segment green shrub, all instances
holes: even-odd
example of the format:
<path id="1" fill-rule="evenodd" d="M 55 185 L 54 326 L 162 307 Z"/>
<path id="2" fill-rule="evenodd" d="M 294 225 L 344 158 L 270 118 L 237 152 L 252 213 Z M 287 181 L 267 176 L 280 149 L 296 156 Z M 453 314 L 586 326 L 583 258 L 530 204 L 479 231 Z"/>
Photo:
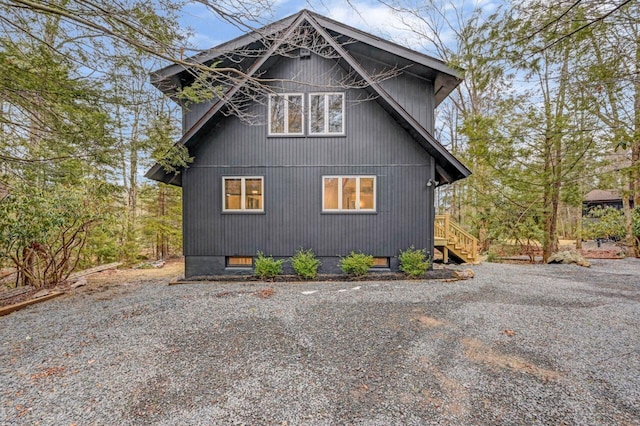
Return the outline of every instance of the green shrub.
<path id="1" fill-rule="evenodd" d="M 257 259 L 255 260 L 254 271 L 254 275 L 262 279 L 273 279 L 278 275 L 282 273 L 283 266 L 282 266 L 285 260 L 274 260 L 272 256 L 265 256 L 261 251 L 257 251 Z"/>
<path id="2" fill-rule="evenodd" d="M 352 251 L 347 257 L 341 258 L 338 265 L 343 272 L 348 275 L 355 277 L 359 277 L 364 276 L 367 272 L 373 265 L 373 256 L 360 253 L 356 253 Z"/>
<path id="3" fill-rule="evenodd" d="M 316 279 L 318 269 L 321 263 L 315 256 L 314 252 L 310 249 L 307 250 L 299 249 L 291 259 L 291 264 L 296 275 L 305 279 Z"/>
<path id="4" fill-rule="evenodd" d="M 624 238 L 626 233 L 624 213 L 620 210 L 610 207 L 601 208 L 599 207 L 590 211 L 586 220 L 583 224 L 583 236 L 589 239 L 596 239 L 601 238 L 606 239 L 613 238 L 617 239 Z"/>
<path id="5" fill-rule="evenodd" d="M 487 252 L 486 260 L 484 261 L 491 263 L 496 263 L 499 259 L 498 253 L 495 251 L 491 249 Z"/>
<path id="6" fill-rule="evenodd" d="M 409 278 L 417 278 L 422 277 L 431 265 L 431 260 L 427 256 L 426 249 L 416 249 L 412 246 L 405 251 L 401 251 L 399 257 L 400 265 L 399 269 L 405 273 Z"/>

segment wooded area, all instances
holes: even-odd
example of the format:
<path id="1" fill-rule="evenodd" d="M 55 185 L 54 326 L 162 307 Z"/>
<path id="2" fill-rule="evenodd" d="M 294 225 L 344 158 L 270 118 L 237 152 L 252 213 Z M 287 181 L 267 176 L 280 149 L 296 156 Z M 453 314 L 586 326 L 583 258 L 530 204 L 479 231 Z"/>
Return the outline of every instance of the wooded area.
<path id="1" fill-rule="evenodd" d="M 226 84 L 232 71 L 190 63 L 188 58 L 199 52 L 188 47 L 188 31 L 180 28 L 179 17 L 188 4 L 203 4 L 213 15 L 246 31 L 273 20 L 270 0 L 151 2 L 136 0 L 51 1 L 11 0 L 1 3 L 0 74 L 0 267 L 18 268 L 18 285 L 44 286 L 63 281 L 76 269 L 118 260 L 133 264 L 145 258 L 163 258 L 181 253 L 181 206 L 179 189 L 139 179 L 151 163 L 163 159 L 168 169 L 190 162 L 185 152 L 171 147 L 181 132 L 177 106 L 149 84 L 149 72 L 172 63 L 193 68 L 197 76 L 194 87 L 176 95 L 185 102 L 208 98 Z M 420 42 L 424 51 L 465 70 L 465 79 L 451 100 L 440 106 L 438 136 L 474 173 L 470 178 L 439 189 L 438 212 L 448 212 L 478 237 L 485 252 L 500 241 L 542 242 L 545 259 L 558 248 L 558 238 L 613 236 L 611 229 L 625 240 L 631 255 L 637 254 L 640 223 L 640 5 L 628 0 L 602 2 L 594 0 L 505 2 L 497 9 L 485 14 L 479 5 L 473 11 L 454 1 L 428 0 L 416 6 L 412 1 L 380 1 Z M 593 188 L 616 190 L 622 195 L 623 211 L 606 212 L 607 221 L 582 222 L 582 198 Z M 246 81 L 255 89 L 265 84 L 258 76 Z M 229 110 L 242 116 L 241 102 Z"/>

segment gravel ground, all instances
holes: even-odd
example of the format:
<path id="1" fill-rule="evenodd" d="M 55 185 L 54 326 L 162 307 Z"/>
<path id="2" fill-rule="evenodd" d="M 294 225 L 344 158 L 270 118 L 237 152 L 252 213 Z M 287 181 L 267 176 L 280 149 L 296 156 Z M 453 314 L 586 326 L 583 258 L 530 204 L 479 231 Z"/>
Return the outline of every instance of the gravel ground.
<path id="1" fill-rule="evenodd" d="M 640 425 L 640 259 L 615 261 L 594 260 L 590 269 L 567 265 L 514 265 L 486 263 L 475 267 L 476 279 L 461 281 L 270 284 L 204 284 L 169 286 L 163 280 L 89 288 L 0 318 L 0 424 L 84 425 L 149 424 L 161 425 L 268 424 L 454 425 L 467 424 Z"/>

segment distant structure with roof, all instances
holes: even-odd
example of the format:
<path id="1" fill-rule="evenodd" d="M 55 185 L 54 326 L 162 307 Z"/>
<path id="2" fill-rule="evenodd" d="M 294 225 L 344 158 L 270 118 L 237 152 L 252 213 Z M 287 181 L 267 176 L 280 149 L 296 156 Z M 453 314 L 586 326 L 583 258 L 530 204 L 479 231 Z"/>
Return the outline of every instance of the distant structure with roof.
<path id="1" fill-rule="evenodd" d="M 621 210 L 623 209 L 623 199 L 618 191 L 595 189 L 585 194 L 583 201 L 583 214 L 586 214 L 590 211 L 596 208 L 604 208 L 609 207 Z M 631 198 L 630 203 L 631 208 L 633 208 L 633 201 Z"/>

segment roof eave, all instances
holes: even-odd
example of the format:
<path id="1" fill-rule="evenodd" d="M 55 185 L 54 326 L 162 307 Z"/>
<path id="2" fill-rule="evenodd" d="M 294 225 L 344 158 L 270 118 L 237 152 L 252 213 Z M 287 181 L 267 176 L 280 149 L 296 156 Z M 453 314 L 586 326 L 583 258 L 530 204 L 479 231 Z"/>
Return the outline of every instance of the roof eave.
<path id="1" fill-rule="evenodd" d="M 423 146 L 441 165 L 447 172 L 448 176 L 443 176 L 449 183 L 467 177 L 471 174 L 470 170 L 449 152 L 425 129 L 390 96 L 382 87 L 378 82 L 371 78 L 365 69 L 353 59 L 349 53 L 332 38 L 321 25 L 312 18 L 307 20 L 327 41 L 340 55 L 344 61 L 368 83 L 370 89 L 376 92 L 378 96 L 378 100 L 388 112 L 392 114 L 397 121 L 407 126 L 406 129 L 412 133 L 415 139 L 426 142 Z"/>
<path id="2" fill-rule="evenodd" d="M 269 37 L 276 33 L 285 29 L 301 15 L 302 11 L 279 20 L 262 28 L 240 36 L 202 52 L 188 58 L 179 64 L 172 64 L 157 70 L 150 73 L 152 84 L 165 93 L 169 93 L 175 90 L 171 84 L 163 84 L 163 82 L 180 80 L 175 77 L 183 72 L 187 71 L 190 64 L 205 64 L 213 61 L 222 56 L 233 53 L 239 49 L 249 44 Z"/>
<path id="3" fill-rule="evenodd" d="M 370 87 L 378 96 L 379 101 L 382 105 L 423 147 L 439 163 L 438 170 L 442 183 L 449 183 L 467 177 L 471 174 L 470 170 L 449 152 L 425 129 L 392 98 L 351 56 L 327 31 L 317 20 L 322 20 L 324 24 L 333 25 L 351 31 L 355 35 L 385 44 L 403 53 L 403 57 L 412 60 L 409 56 L 420 57 L 423 65 L 436 69 L 440 78 L 435 88 L 436 92 L 436 104 L 440 103 L 461 81 L 460 75 L 454 70 L 446 66 L 443 62 L 392 43 L 365 34 L 360 31 L 317 15 L 306 10 L 276 23 L 281 23 L 290 18 L 295 17 L 283 39 L 296 27 L 305 20 L 317 30 L 332 46 L 342 57 L 344 61 L 367 81 Z M 227 102 L 221 99 L 212 106 L 208 112 L 183 135 L 176 145 L 185 144 L 195 136 L 220 110 Z M 175 185 L 181 185 L 181 177 L 177 183 L 176 177 L 165 172 L 157 163 L 145 176 L 152 179 Z M 278 47 L 279 43 L 274 43 L 252 66 L 247 74 L 248 78 L 259 69 Z M 229 90 L 224 98 L 228 99 L 234 95 L 243 82 L 239 82 Z M 437 69 L 427 63 L 437 65 Z M 233 40 L 237 42 L 243 37 Z"/>
<path id="4" fill-rule="evenodd" d="M 147 172 L 144 176 L 150 179 L 172 185 L 182 187 L 182 170 L 178 172 L 174 173 L 170 173 L 164 170 L 162 166 L 156 163 Z"/>

